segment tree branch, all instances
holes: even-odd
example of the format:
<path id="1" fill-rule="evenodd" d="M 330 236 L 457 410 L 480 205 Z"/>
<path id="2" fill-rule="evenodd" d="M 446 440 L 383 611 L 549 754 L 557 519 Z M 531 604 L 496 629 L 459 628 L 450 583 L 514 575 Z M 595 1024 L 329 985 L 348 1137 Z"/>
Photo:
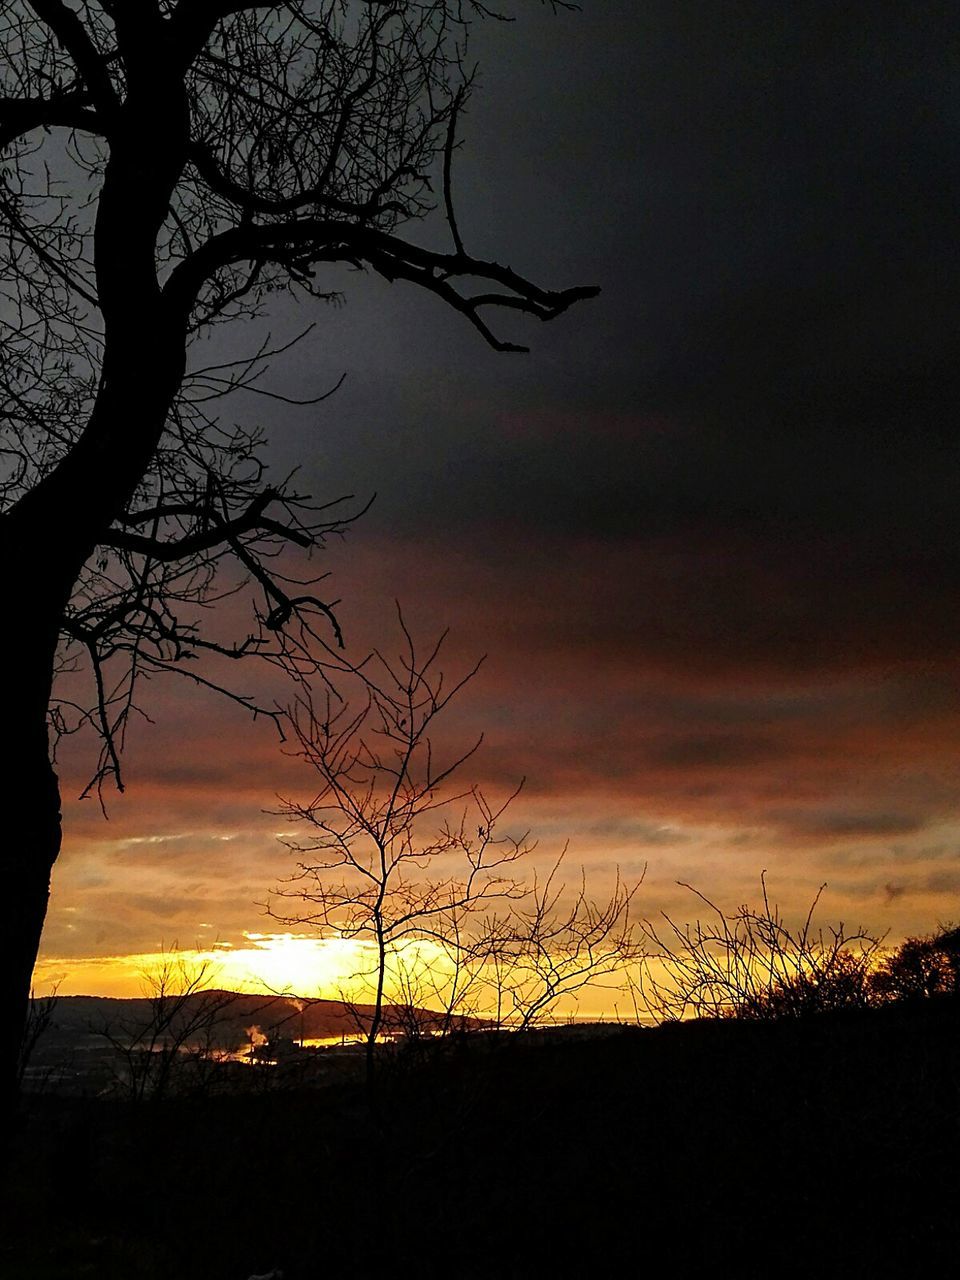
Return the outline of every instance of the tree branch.
<path id="1" fill-rule="evenodd" d="M 189 65 L 202 49 L 218 22 L 237 13 L 284 8 L 288 0 L 180 0 L 170 20 L 170 26 L 176 43 Z"/>
<path id="2" fill-rule="evenodd" d="M 123 529 L 111 529 L 102 540 L 102 545 L 121 550 L 142 554 L 165 563 L 173 562 L 224 544 L 232 544 L 234 539 L 251 532 L 272 533 L 303 548 L 311 547 L 317 539 L 309 533 L 284 524 L 265 515 L 266 508 L 281 497 L 277 490 L 267 489 L 256 496 L 244 512 L 232 520 L 224 520 L 214 511 L 208 512 L 213 526 L 174 540 L 164 540 Z M 198 514 L 195 508 L 189 514 Z"/>
<path id="3" fill-rule="evenodd" d="M 279 215 L 292 213 L 312 205 L 321 205 L 335 212 L 358 218 L 370 217 L 388 211 L 402 212 L 403 207 L 398 202 L 383 202 L 377 197 L 356 204 L 323 194 L 324 182 L 296 194 L 285 197 L 269 197 L 253 191 L 237 182 L 218 166 L 209 147 L 204 143 L 192 142 L 188 152 L 188 157 L 198 174 L 212 191 L 226 199 L 247 214 Z"/>
<path id="4" fill-rule="evenodd" d="M 60 0 L 28 0 L 30 7 L 55 36 L 69 54 L 98 107 L 109 114 L 118 104 L 117 98 L 106 68 L 106 62 L 89 36 L 80 18 Z"/>
<path id="5" fill-rule="evenodd" d="M 544 320 L 556 317 L 576 302 L 596 296 L 600 289 L 594 286 L 555 291 L 543 289 L 510 268 L 461 253 L 445 254 L 425 249 L 374 228 L 330 219 L 299 219 L 280 223 L 234 227 L 211 238 L 175 268 L 163 290 L 166 298 L 176 308 L 188 315 L 204 283 L 221 269 L 245 260 L 271 260 L 305 275 L 314 265 L 326 261 L 366 262 L 387 280 L 404 278 L 432 292 L 468 318 L 496 350 L 523 352 L 524 348 L 498 340 L 476 312 L 479 306 L 497 305 L 520 310 Z M 448 281 L 469 276 L 494 282 L 511 291 L 507 296 L 485 293 L 472 297 L 459 294 Z"/>
<path id="6" fill-rule="evenodd" d="M 90 98 L 87 93 L 78 92 L 50 99 L 0 99 L 0 151 L 24 135 L 38 128 L 61 127 L 105 135 L 106 130 L 100 117 L 95 111 L 88 109 Z"/>

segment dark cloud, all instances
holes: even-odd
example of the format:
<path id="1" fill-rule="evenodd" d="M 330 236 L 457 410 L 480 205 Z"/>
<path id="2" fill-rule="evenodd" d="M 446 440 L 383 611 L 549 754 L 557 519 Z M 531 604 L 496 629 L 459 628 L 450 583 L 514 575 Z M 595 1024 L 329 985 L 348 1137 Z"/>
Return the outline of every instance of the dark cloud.
<path id="1" fill-rule="evenodd" d="M 472 547 L 380 539 L 368 543 L 360 533 L 350 559 L 368 592 L 375 582 L 387 597 L 396 592 L 424 619 L 454 624 L 457 642 L 493 654 L 523 651 L 580 666 L 584 676 L 611 665 L 659 667 L 669 681 L 671 672 L 738 673 L 747 685 L 792 676 L 801 681 L 814 672 L 889 672 L 895 668 L 936 716 L 936 703 L 957 702 L 949 667 L 960 657 L 960 599 L 948 574 L 925 585 L 902 563 L 855 553 L 855 549 L 754 547 L 716 535 L 707 546 L 674 539 L 608 546 L 585 540 L 518 541 L 507 547 L 487 541 Z M 888 696 L 878 685 L 877 695 L 883 704 Z"/>
<path id="2" fill-rule="evenodd" d="M 931 897 L 954 894 L 960 717 L 960 541 L 959 537 L 960 259 L 955 246 L 960 125 L 956 11 L 933 0 L 908 5 L 606 0 L 574 15 L 530 5 L 514 28 L 492 23 L 477 47 L 485 68 L 455 170 L 461 230 L 474 252 L 507 261 L 548 284 L 600 283 L 602 297 L 547 326 L 506 326 L 534 348 L 528 357 L 497 356 L 432 298 L 343 271 L 346 307 L 319 312 L 317 333 L 278 364 L 268 384 L 291 396 L 314 395 L 348 372 L 343 391 L 318 409 L 272 413 L 274 469 L 304 463 L 303 484 L 323 496 L 379 493 L 374 509 L 326 560 L 350 643 L 384 642 L 397 596 L 421 636 L 452 626 L 451 665 L 490 653 L 486 669 L 451 717 L 452 738 L 487 734 L 475 776 L 496 791 L 527 777 L 517 816 L 560 838 L 572 832 L 599 868 L 635 844 L 665 885 L 687 876 L 739 888 L 777 859 L 799 902 L 826 870 L 888 923 L 922 932 Z M 91 938 L 109 913 L 130 948 L 154 945 L 195 867 L 197 912 L 234 933 L 287 864 L 275 841 L 274 793 L 306 794 L 310 779 L 278 753 L 275 735 L 206 699 L 163 689 L 157 725 L 132 736 L 129 797 L 112 803 L 109 829 L 91 804 L 71 807 L 70 836 L 59 874 L 65 905 L 100 902 L 96 917 L 56 916 L 54 939 Z M 120 887 L 109 901 L 90 877 L 108 861 Z M 280 337 L 304 318 L 280 307 L 270 322 Z M 244 691 L 278 696 L 262 677 L 243 675 Z M 67 794 L 79 792 L 81 769 L 67 759 Z"/>
<path id="3" fill-rule="evenodd" d="M 782 758 L 786 750 L 785 744 L 774 739 L 749 735 L 714 734 L 706 736 L 692 736 L 678 737 L 652 747 L 647 754 L 647 761 L 655 767 L 685 770 L 701 768 L 716 769 L 751 767 L 772 759 Z"/>
<path id="4" fill-rule="evenodd" d="M 921 891 L 955 904 L 956 899 L 960 892 L 960 868 L 938 870 L 929 874 L 922 882 L 920 887 Z"/>
<path id="5" fill-rule="evenodd" d="M 498 570 L 503 607 L 534 617 L 545 589 L 566 604 L 562 625 L 542 628 L 544 643 L 624 648 L 684 663 L 692 656 L 794 666 L 957 656 L 960 547 L 953 530 L 960 493 L 960 437 L 953 428 L 960 381 L 956 308 L 960 263 L 954 251 L 958 148 L 957 73 L 947 57 L 953 20 L 944 5 L 839 15 L 835 5 L 739 3 L 732 11 L 667 0 L 642 7 L 618 3 L 554 22 L 532 18 L 514 33 L 490 32 L 484 88 L 469 119 L 461 187 L 466 231 L 547 278 L 598 279 L 605 287 L 598 303 L 530 336 L 535 352 L 517 361 L 493 358 L 425 301 L 362 295 L 355 339 L 367 338 L 368 306 L 386 309 L 386 352 L 364 340 L 371 381 L 331 413 L 326 460 L 381 496 L 370 523 L 415 548 L 425 543 L 489 557 Z M 464 582 L 448 606 L 454 620 L 470 587 Z M 565 591 L 554 581 L 556 565 L 567 565 Z"/>
<path id="6" fill-rule="evenodd" d="M 693 522 L 750 528 L 805 517 L 849 528 L 864 511 L 888 526 L 887 501 L 918 514 L 913 474 L 957 457 L 950 412 L 957 390 L 957 337 L 952 318 L 960 268 L 952 251 L 958 151 L 955 68 L 949 61 L 952 15 L 935 3 L 837 20 L 835 4 L 738 4 L 732 13 L 669 0 L 647 5 L 613 3 L 573 18 L 531 20 L 512 33 L 489 32 L 484 86 L 467 124 L 469 145 L 461 162 L 463 226 L 487 250 L 553 279 L 597 279 L 605 288 L 599 303 L 529 337 L 536 349 L 528 360 L 494 361 L 431 305 L 401 302 L 401 324 L 377 323 L 388 348 L 393 406 L 387 423 L 366 390 L 365 468 L 383 494 L 384 518 L 408 525 L 517 522 L 523 527 L 587 525 L 598 533 L 676 532 Z M 532 440 L 523 418 L 551 410 L 561 426 Z M 383 360 L 361 298 L 368 365 Z M 957 486 L 944 467 L 938 505 L 944 514 Z M 397 301 L 377 291 L 375 304 L 393 314 Z"/>
<path id="7" fill-rule="evenodd" d="M 926 824 L 925 818 L 915 813 L 903 812 L 893 812 L 816 811 L 791 811 L 774 814 L 780 823 L 801 837 L 835 839 L 839 838 L 856 839 L 911 834 L 922 830 Z"/>

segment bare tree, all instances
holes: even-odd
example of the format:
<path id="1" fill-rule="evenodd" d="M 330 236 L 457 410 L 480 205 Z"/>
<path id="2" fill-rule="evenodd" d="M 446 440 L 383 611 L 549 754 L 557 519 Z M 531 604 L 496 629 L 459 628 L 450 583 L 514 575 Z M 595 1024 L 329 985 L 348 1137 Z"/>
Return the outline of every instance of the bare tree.
<path id="1" fill-rule="evenodd" d="M 493 998 L 497 1025 L 522 1031 L 541 1023 L 553 1013 L 560 1001 L 576 1002 L 582 993 L 602 987 L 620 992 L 629 985 L 632 970 L 645 954 L 645 946 L 631 908 L 644 876 L 630 885 L 622 880 L 618 869 L 613 889 L 600 900 L 589 893 L 583 868 L 574 889 L 562 878 L 566 848 L 542 880 L 535 878 L 523 900 L 512 902 L 507 911 L 489 920 L 478 947 L 483 961 L 483 973 Z"/>
<path id="2" fill-rule="evenodd" d="M 813 922 L 825 886 L 820 887 L 801 923 L 794 927 L 789 925 L 776 903 L 770 902 L 765 871 L 761 876 L 761 902 L 759 906 L 742 905 L 729 914 L 690 885 L 681 882 L 707 909 L 706 918 L 682 924 L 663 913 L 664 926 L 646 922 L 645 929 L 651 950 L 641 972 L 640 1005 L 659 1022 L 691 1017 L 730 1017 L 767 1020 L 796 1017 L 869 1004 L 870 976 L 881 941 L 861 928 L 848 932 L 842 922 L 824 929 Z"/>
<path id="3" fill-rule="evenodd" d="M 343 508 L 317 505 L 286 481 L 266 481 L 258 434 L 223 423 L 222 398 L 241 390 L 283 397 L 260 385 L 276 349 L 268 342 L 235 359 L 206 364 L 193 345 L 216 325 L 262 314 L 275 290 L 322 301 L 334 296 L 323 271 L 340 262 L 417 285 L 460 314 L 499 351 L 520 349 L 496 336 L 486 318 L 492 309 L 549 320 L 595 289 L 546 290 L 506 266 L 469 255 L 458 227 L 450 188 L 459 114 L 470 88 L 465 42 L 471 20 L 488 12 L 478 0 L 80 0 L 8 0 L 0 14 L 0 328 L 5 354 L 0 376 L 0 601 L 0 654 L 8 679 L 4 885 L 17 909 L 4 931 L 0 964 L 0 1068 L 4 1095 L 12 1089 L 30 982 L 61 837 L 59 793 L 50 737 L 92 724 L 104 743 L 93 781 L 122 783 L 120 755 L 139 675 L 171 670 L 231 691 L 188 660 L 212 652 L 230 659 L 258 653 L 295 672 L 314 641 L 337 643 L 337 622 L 314 573 L 293 570 L 288 552 L 310 552 L 347 517 Z M 200 627 L 201 609 L 242 582 L 253 599 L 249 622 L 238 636 L 214 636 Z M 430 209 L 434 185 L 447 222 L 451 247 L 425 248 L 405 232 Z M 66 692 L 53 678 L 74 672 Z"/>
<path id="4" fill-rule="evenodd" d="M 53 1023 L 57 994 L 60 984 L 58 980 L 47 996 L 41 996 L 31 989 L 18 1066 L 18 1083 L 22 1086 L 38 1046 Z"/>
<path id="5" fill-rule="evenodd" d="M 291 712 L 300 755 L 318 777 L 316 793 L 306 802 L 287 800 L 281 813 L 308 827 L 308 840 L 283 840 L 298 858 L 298 871 L 277 891 L 280 902 L 297 902 L 293 913 L 274 905 L 273 912 L 284 924 L 313 925 L 324 934 L 360 940 L 369 946 L 370 961 L 363 973 L 372 996 L 373 1014 L 364 1021 L 368 1070 L 372 1074 L 378 1036 L 397 1027 L 415 1035 L 445 1033 L 485 1019 L 488 1025 L 526 1028 L 546 1016 L 560 998 L 619 975 L 641 952 L 629 911 L 635 890 L 618 881 L 610 898 L 597 904 L 588 895 L 584 879 L 571 896 L 560 878 L 561 854 L 544 882 L 524 880 L 522 866 L 536 851 L 527 834 L 511 835 L 503 826 L 516 792 L 494 805 L 478 787 L 458 788 L 457 773 L 479 747 L 441 749 L 435 737 L 437 721 L 478 669 L 447 682 L 438 665 L 443 638 L 421 659 L 401 616 L 404 652 L 394 661 L 377 652 L 350 673 L 360 699 L 337 701 L 328 691 L 320 708 L 305 696 Z"/>
<path id="6" fill-rule="evenodd" d="M 215 1059 L 217 1035 L 238 999 L 234 993 L 210 989 L 214 975 L 208 962 L 192 967 L 175 950 L 163 955 L 155 967 L 142 975 L 144 1014 L 90 1028 L 111 1046 L 121 1067 L 116 1076 L 117 1092 L 135 1103 L 165 1098 L 174 1082 L 190 1074 L 196 1083 L 208 1074 L 204 1068 Z"/>
<path id="7" fill-rule="evenodd" d="M 478 669 L 449 684 L 437 668 L 443 637 L 422 660 L 401 617 L 405 651 L 393 662 L 378 652 L 348 673 L 355 685 L 352 700 L 340 675 L 341 701 L 327 690 L 320 708 L 306 695 L 293 707 L 291 719 L 300 755 L 317 774 L 318 790 L 308 802 L 286 801 L 282 813 L 309 826 L 308 841 L 284 841 L 301 861 L 293 880 L 279 889 L 278 897 L 300 903 L 292 915 L 276 913 L 286 923 L 311 923 L 326 933 L 369 943 L 371 950 L 369 977 L 374 1012 L 365 1025 L 368 1069 L 372 1070 L 375 1046 L 382 1029 L 391 968 L 406 974 L 403 951 L 433 945 L 446 959 L 453 939 L 464 937 L 467 918 L 478 920 L 488 906 L 524 893 L 511 869 L 530 850 L 525 840 L 499 834 L 499 824 L 510 802 L 492 807 L 479 789 L 457 790 L 448 785 L 479 744 L 447 755 L 436 750 L 432 734 L 436 720 Z M 462 968 L 462 955 L 453 956 L 454 974 Z"/>

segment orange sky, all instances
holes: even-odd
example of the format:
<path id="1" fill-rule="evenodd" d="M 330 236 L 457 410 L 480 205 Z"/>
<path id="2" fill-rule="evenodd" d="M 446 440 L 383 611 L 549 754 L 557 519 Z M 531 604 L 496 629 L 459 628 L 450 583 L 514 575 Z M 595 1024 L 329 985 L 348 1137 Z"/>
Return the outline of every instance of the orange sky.
<path id="1" fill-rule="evenodd" d="M 690 916 L 692 903 L 675 882 L 683 878 L 730 907 L 755 896 L 765 867 L 773 894 L 787 910 L 801 911 L 826 880 L 822 917 L 901 936 L 958 916 L 957 763 L 960 702 L 947 670 L 911 663 L 888 669 L 870 660 L 797 673 L 743 667 L 696 654 L 669 669 L 608 644 L 587 656 L 581 646 L 549 642 L 548 588 L 523 621 L 483 608 L 485 564 L 464 565 L 419 546 L 416 561 L 358 534 L 353 546 L 336 554 L 364 588 L 343 611 L 355 634 L 391 627 L 390 589 L 405 587 L 420 611 L 419 633 L 432 635 L 463 573 L 479 588 L 457 598 L 458 630 L 451 639 L 448 664 L 452 670 L 485 649 L 491 657 L 449 716 L 452 740 L 467 742 L 482 729 L 486 739 L 464 778 L 499 796 L 526 777 L 510 826 L 538 838 L 545 858 L 570 841 L 569 866 L 586 866 L 591 883 L 602 891 L 618 867 L 629 880 L 648 872 L 637 902 L 641 914 Z M 139 959 L 81 964 L 94 957 L 137 957 L 171 947 L 250 949 L 247 934 L 283 932 L 263 911 L 275 886 L 293 867 L 276 835 L 294 831 L 288 820 L 268 813 L 278 794 L 305 798 L 312 788 L 309 770 L 283 753 L 268 722 L 251 723 L 237 708 L 168 680 L 150 695 L 155 725 L 137 725 L 127 754 L 128 792 L 107 797 L 109 818 L 104 820 L 94 800 L 77 801 L 80 742 L 70 742 L 63 762 L 67 840 L 56 874 L 39 978 L 67 975 L 65 990 L 137 993 Z M 319 963 L 310 994 L 333 995 L 334 980 Z M 309 965 L 295 969 L 309 983 Z M 258 677 L 250 667 L 244 689 Z"/>
<path id="2" fill-rule="evenodd" d="M 528 4 L 514 24 L 485 23 L 474 48 L 484 72 L 463 124 L 455 181 L 460 231 L 470 251 L 513 265 L 547 287 L 597 283 L 602 295 L 545 326 L 504 319 L 503 336 L 531 344 L 529 356 L 507 357 L 486 348 L 469 325 L 423 291 L 343 270 L 321 284 L 345 293 L 347 306 L 316 310 L 275 295 L 264 326 L 239 325 L 200 351 L 204 360 L 256 349 L 269 324 L 274 347 L 315 321 L 311 337 L 273 362 L 263 386 L 305 403 L 347 375 L 333 399 L 301 407 L 239 396 L 222 410 L 268 435 L 272 480 L 298 466 L 297 487 L 325 501 L 350 492 L 373 508 L 321 561 L 351 644 L 389 644 L 396 596 L 421 637 L 451 627 L 450 666 L 489 660 L 449 717 L 454 740 L 486 739 L 466 778 L 501 796 L 527 778 L 513 821 L 540 839 L 545 856 L 564 845 L 597 885 L 647 872 L 639 910 L 690 914 L 679 878 L 732 907 L 757 893 L 762 868 L 782 906 L 800 912 L 824 880 L 823 916 L 899 937 L 960 918 L 960 462 L 956 223 L 956 72 L 944 6 L 883 6 L 868 20 L 849 7 L 747 4 L 733 23 L 723 6 L 675 4 L 609 0 L 574 13 Z M 310 778 L 280 752 L 271 727 L 185 685 L 155 679 L 143 694 L 154 724 L 131 724 L 125 796 L 107 795 L 109 821 L 78 795 L 90 771 L 89 742 L 61 743 L 66 829 L 42 952 L 58 973 L 80 958 L 150 954 L 170 944 L 244 947 L 245 935 L 273 930 L 262 906 L 291 865 L 270 810 L 277 794 L 309 795 Z M 253 668 L 233 668 L 237 688 L 284 700 Z M 427 220 L 413 238 L 448 245 L 444 226 Z"/>

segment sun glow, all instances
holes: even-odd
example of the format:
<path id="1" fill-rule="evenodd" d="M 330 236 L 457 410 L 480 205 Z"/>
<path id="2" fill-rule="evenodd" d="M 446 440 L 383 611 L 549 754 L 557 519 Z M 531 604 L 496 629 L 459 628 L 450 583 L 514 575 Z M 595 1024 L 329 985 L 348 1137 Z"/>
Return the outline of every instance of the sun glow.
<path id="1" fill-rule="evenodd" d="M 376 948 L 372 942 L 340 937 L 322 938 L 303 934 L 246 932 L 237 946 L 223 941 L 205 949 L 171 947 L 161 951 L 99 957 L 42 957 L 36 965 L 33 982 L 35 995 L 88 996 L 131 998 L 155 995 L 160 974 L 168 972 L 167 992 L 174 994 L 195 978 L 199 989 L 219 989 L 254 995 L 278 995 L 369 1004 L 376 998 Z M 534 971 L 506 976 L 506 986 L 498 987 L 498 973 L 458 970 L 451 956 L 433 941 L 412 938 L 387 956 L 384 995 L 387 1004 L 413 1005 L 429 1009 L 447 1009 L 454 998 L 457 1013 L 517 1023 L 531 990 L 540 991 Z M 636 978 L 628 984 L 626 972 L 607 977 L 588 988 L 561 995 L 548 1009 L 547 1020 L 640 1017 L 627 988 L 637 989 Z"/>
<path id="2" fill-rule="evenodd" d="M 241 992 L 287 994 L 305 997 L 365 1001 L 371 998 L 376 961 L 373 943 L 338 937 L 325 938 L 289 933 L 244 933 L 244 945 L 217 944 L 209 949 L 181 949 L 175 945 L 164 951 L 102 957 L 49 957 L 38 960 L 34 975 L 34 989 L 41 995 L 56 987 L 60 995 L 97 995 L 115 997 L 138 997 L 150 991 L 150 979 L 173 960 L 190 977 L 203 973 L 204 985 Z M 427 942 L 408 943 L 403 956 L 404 967 L 428 965 L 443 968 L 446 959 L 440 949 Z"/>

